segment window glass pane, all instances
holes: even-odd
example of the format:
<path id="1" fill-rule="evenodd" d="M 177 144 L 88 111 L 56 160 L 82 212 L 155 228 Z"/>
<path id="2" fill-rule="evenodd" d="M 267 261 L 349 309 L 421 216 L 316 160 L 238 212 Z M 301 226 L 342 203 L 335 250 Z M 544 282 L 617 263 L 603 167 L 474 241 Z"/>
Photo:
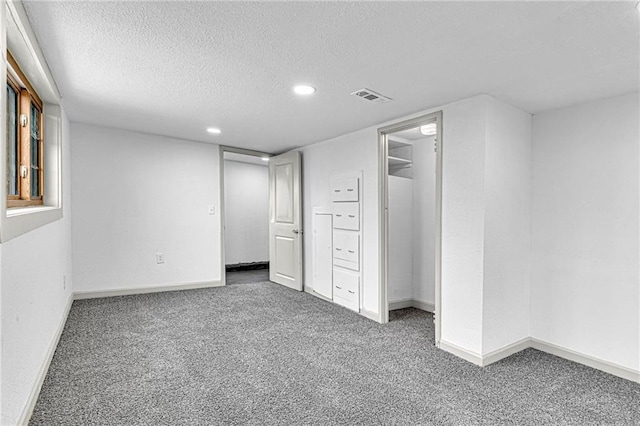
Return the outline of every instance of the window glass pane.
<path id="1" fill-rule="evenodd" d="M 31 189 L 30 193 L 31 197 L 37 197 L 40 195 L 39 186 L 39 143 L 38 139 L 32 137 L 31 140 L 30 153 L 31 151 L 31 172 L 30 177 Z"/>
<path id="2" fill-rule="evenodd" d="M 36 168 L 32 167 L 31 170 L 31 181 L 30 179 L 31 187 L 31 197 L 37 197 L 40 195 L 39 186 L 39 170 Z"/>
<path id="3" fill-rule="evenodd" d="M 17 123 L 18 117 L 18 95 L 11 85 L 7 85 L 7 138 L 7 190 L 9 195 L 18 195 L 18 127 Z"/>
<path id="4" fill-rule="evenodd" d="M 34 104 L 31 104 L 31 133 L 32 137 L 39 139 L 40 114 L 39 110 L 37 108 Z"/>
<path id="5" fill-rule="evenodd" d="M 31 168 L 30 180 L 31 184 L 31 189 L 30 193 L 31 197 L 38 197 L 40 194 L 39 175 L 40 163 L 39 137 L 40 131 L 39 127 L 40 125 L 40 112 L 32 103 L 31 108 L 31 135 L 30 146 Z"/>
<path id="6" fill-rule="evenodd" d="M 39 166 L 39 142 L 37 138 L 31 137 L 30 153 L 31 155 L 31 165 L 34 167 L 38 168 Z"/>

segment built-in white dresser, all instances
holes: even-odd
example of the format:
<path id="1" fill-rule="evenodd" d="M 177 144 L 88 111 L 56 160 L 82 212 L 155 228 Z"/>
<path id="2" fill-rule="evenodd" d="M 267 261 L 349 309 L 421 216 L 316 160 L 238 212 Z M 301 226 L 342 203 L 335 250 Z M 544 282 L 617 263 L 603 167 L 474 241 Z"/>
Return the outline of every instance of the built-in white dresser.
<path id="1" fill-rule="evenodd" d="M 331 179 L 331 196 L 333 216 L 333 301 L 356 312 L 360 312 L 361 262 L 362 256 L 361 193 L 361 175 L 357 176 L 339 177 Z"/>

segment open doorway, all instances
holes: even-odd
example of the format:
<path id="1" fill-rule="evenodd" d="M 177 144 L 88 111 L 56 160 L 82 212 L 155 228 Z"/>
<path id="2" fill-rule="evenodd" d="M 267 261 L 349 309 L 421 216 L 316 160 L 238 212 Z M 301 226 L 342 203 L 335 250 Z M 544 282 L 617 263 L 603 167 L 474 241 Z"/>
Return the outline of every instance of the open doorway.
<path id="1" fill-rule="evenodd" d="M 441 313 L 439 300 L 440 288 L 440 203 L 441 195 L 442 115 L 440 112 L 420 117 L 380 129 L 381 165 L 381 194 L 383 211 L 381 215 L 381 267 L 380 298 L 381 322 L 389 321 L 391 311 L 412 308 L 431 313 L 435 323 L 435 343 L 439 342 Z"/>
<path id="2" fill-rule="evenodd" d="M 223 280 L 224 284 L 242 284 L 269 281 L 269 175 L 268 162 L 271 154 L 256 151 L 225 147 L 221 147 L 220 153 L 222 189 L 222 204 L 223 232 L 222 240 Z"/>

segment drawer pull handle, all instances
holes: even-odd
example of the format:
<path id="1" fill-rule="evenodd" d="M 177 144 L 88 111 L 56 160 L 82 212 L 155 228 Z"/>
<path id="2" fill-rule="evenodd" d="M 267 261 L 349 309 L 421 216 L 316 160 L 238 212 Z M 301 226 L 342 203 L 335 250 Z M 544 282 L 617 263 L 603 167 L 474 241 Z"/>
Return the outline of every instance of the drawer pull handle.
<path id="1" fill-rule="evenodd" d="M 336 217 L 342 217 L 342 214 L 336 214 Z"/>
<path id="2" fill-rule="evenodd" d="M 335 288 L 336 286 L 336 288 L 341 290 L 343 288 L 341 287 L 336 285 Z"/>
<path id="3" fill-rule="evenodd" d="M 336 251 L 342 251 L 342 249 L 340 248 L 336 248 Z"/>
<path id="4" fill-rule="evenodd" d="M 349 253 L 354 253 L 356 252 L 352 250 L 348 250 Z"/>
<path id="5" fill-rule="evenodd" d="M 348 192 L 352 192 L 355 190 L 352 188 L 347 189 Z"/>
<path id="6" fill-rule="evenodd" d="M 341 192 L 341 190 L 337 189 L 335 189 L 334 192 Z"/>
<path id="7" fill-rule="evenodd" d="M 355 294 L 355 292 L 350 290 L 348 290 L 349 293 L 354 294 Z"/>
<path id="8" fill-rule="evenodd" d="M 355 218 L 355 215 L 348 215 L 349 218 Z"/>

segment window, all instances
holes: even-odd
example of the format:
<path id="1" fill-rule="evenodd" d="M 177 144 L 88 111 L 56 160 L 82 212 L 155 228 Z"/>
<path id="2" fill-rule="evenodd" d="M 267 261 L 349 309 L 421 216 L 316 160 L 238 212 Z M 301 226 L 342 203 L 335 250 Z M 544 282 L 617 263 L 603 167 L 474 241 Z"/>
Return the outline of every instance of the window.
<path id="1" fill-rule="evenodd" d="M 41 100 L 10 53 L 7 52 L 8 61 L 7 82 L 7 136 L 7 207 L 21 207 L 39 205 L 43 204 L 44 187 L 43 110 L 43 105 Z"/>
<path id="2" fill-rule="evenodd" d="M 62 155 L 69 143 L 69 134 L 66 128 L 68 122 L 61 104 L 61 97 L 47 63 L 41 60 L 44 56 L 34 35 L 22 2 L 5 1 L 5 13 L 0 17 L 3 39 L 7 70 L 3 72 L 5 96 L 3 110 L 6 115 L 0 118 L 4 127 L 1 132 L 0 162 L 4 181 L 1 185 L 4 201 L 0 203 L 0 242 L 8 241 L 63 218 L 63 187 L 62 182 L 63 166 Z"/>

